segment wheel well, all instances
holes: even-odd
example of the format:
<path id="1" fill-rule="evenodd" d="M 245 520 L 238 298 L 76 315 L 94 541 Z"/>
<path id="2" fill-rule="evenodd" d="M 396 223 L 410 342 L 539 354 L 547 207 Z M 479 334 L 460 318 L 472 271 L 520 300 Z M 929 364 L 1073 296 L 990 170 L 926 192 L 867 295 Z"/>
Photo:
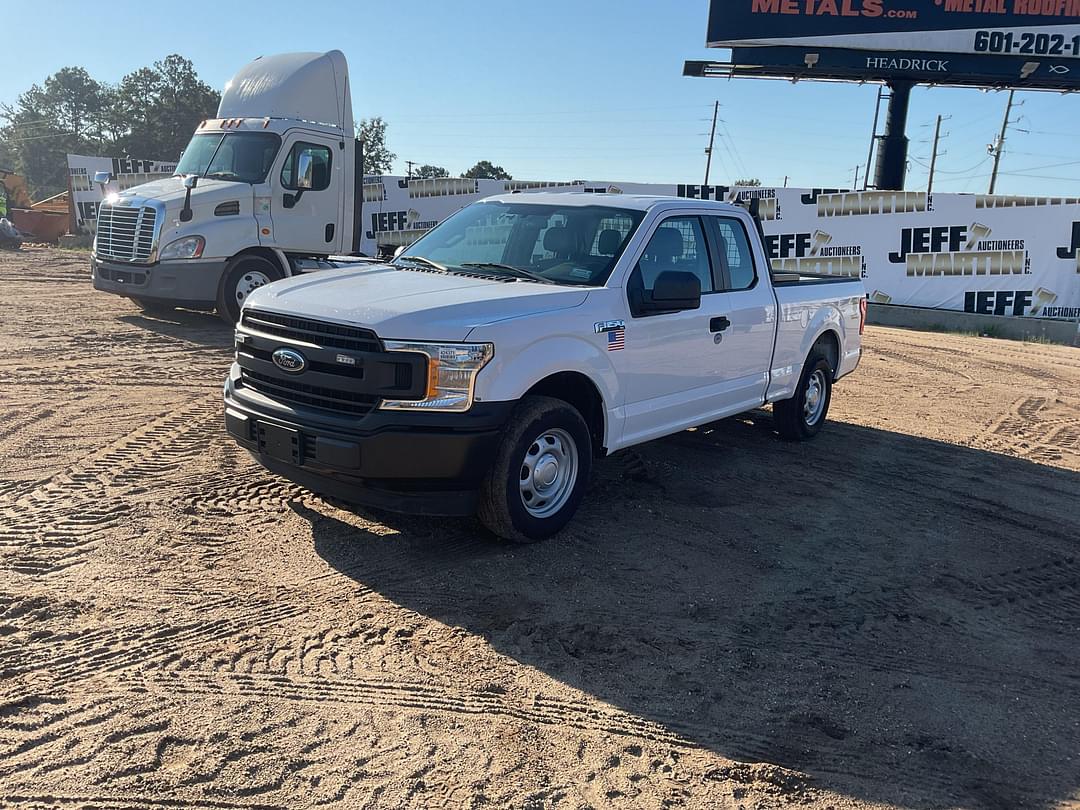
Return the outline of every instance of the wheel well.
<path id="1" fill-rule="evenodd" d="M 574 407 L 581 414 L 589 429 L 595 455 L 604 455 L 604 437 L 605 419 L 603 398 L 594 383 L 585 374 L 567 371 L 548 376 L 530 388 L 526 395 L 541 395 L 563 400 Z"/>
<path id="2" fill-rule="evenodd" d="M 840 346 L 839 339 L 836 333 L 831 330 L 826 330 L 815 342 L 814 347 L 821 347 L 825 353 L 833 373 L 834 378 L 839 369 L 839 360 Z"/>
<path id="3" fill-rule="evenodd" d="M 254 247 L 246 248 L 234 256 L 229 261 L 230 263 L 244 256 L 256 256 L 268 260 L 281 270 L 284 279 L 292 275 L 292 268 L 283 266 L 281 259 L 276 252 L 268 247 Z"/>

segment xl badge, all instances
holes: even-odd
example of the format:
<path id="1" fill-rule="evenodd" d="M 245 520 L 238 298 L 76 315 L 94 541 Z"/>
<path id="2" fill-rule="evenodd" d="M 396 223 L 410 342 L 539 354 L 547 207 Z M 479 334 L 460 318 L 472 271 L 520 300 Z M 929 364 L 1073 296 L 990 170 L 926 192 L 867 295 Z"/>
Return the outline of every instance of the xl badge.
<path id="1" fill-rule="evenodd" d="M 276 366 L 289 373 L 301 373 L 307 368 L 307 361 L 303 355 L 291 349 L 281 348 L 272 353 L 272 360 Z"/>

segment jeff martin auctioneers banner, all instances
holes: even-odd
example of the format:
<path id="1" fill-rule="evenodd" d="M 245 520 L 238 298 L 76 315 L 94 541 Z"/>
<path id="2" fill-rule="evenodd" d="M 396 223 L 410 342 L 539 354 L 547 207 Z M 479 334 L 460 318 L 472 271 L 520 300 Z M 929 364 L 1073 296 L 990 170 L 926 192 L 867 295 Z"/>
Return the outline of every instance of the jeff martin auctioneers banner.
<path id="1" fill-rule="evenodd" d="M 623 193 L 656 194 L 734 202 L 758 198 L 773 269 L 862 277 L 873 302 L 993 314 L 1080 319 L 1080 198 L 1019 197 L 915 192 L 849 191 L 832 189 L 740 188 L 686 184 L 645 184 L 582 181 L 569 184 L 460 179 L 412 180 L 390 176 L 367 180 L 364 191 L 365 253 L 410 243 L 454 211 L 483 197 L 515 191 L 559 190 L 608 195 Z"/>

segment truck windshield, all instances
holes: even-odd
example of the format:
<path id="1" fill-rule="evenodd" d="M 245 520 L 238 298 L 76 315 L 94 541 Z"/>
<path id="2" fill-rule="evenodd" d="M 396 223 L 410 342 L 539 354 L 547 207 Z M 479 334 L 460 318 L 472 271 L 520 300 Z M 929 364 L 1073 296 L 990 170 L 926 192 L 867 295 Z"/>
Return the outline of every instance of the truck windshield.
<path id="1" fill-rule="evenodd" d="M 395 263 L 408 264 L 411 256 L 446 268 L 513 276 L 570 285 L 599 286 L 605 283 L 630 238 L 644 217 L 644 211 L 602 206 L 586 206 L 496 202 L 480 202 L 462 209 L 422 237 L 396 259 Z"/>
<path id="2" fill-rule="evenodd" d="M 274 133 L 232 132 L 226 133 L 214 132 L 196 134 L 189 143 L 176 168 L 176 175 L 189 175 L 254 184 L 260 183 L 265 179 L 280 145 L 280 138 Z"/>

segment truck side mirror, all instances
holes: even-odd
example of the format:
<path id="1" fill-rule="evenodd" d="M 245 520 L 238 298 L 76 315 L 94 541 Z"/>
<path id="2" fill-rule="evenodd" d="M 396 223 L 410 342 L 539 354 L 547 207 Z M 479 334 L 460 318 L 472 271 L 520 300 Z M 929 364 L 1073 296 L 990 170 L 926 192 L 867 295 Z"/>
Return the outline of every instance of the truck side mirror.
<path id="1" fill-rule="evenodd" d="M 94 183 L 100 185 L 103 191 L 105 186 L 112 181 L 113 177 L 112 173 L 108 171 L 96 171 L 93 178 Z"/>
<path id="2" fill-rule="evenodd" d="M 651 291 L 646 290 L 639 308 L 645 313 L 669 312 L 699 309 L 701 299 L 701 286 L 699 278 L 692 272 L 668 270 L 660 273 L 657 277 Z"/>
<path id="3" fill-rule="evenodd" d="M 187 175 L 183 177 L 183 185 L 186 190 L 184 205 L 179 216 L 180 221 L 187 222 L 191 220 L 194 215 L 190 206 L 191 192 L 197 187 L 199 178 L 198 175 Z"/>
<path id="4" fill-rule="evenodd" d="M 284 195 L 283 202 L 285 208 L 293 208 L 300 200 L 305 190 L 309 190 L 313 188 L 314 161 L 311 152 L 302 149 L 299 144 L 293 147 L 292 157 L 295 168 L 295 193 Z"/>
<path id="5" fill-rule="evenodd" d="M 297 159 L 297 168 L 296 187 L 298 191 L 309 190 L 313 187 L 313 180 L 314 162 L 311 153 L 307 151 L 299 152 Z"/>

